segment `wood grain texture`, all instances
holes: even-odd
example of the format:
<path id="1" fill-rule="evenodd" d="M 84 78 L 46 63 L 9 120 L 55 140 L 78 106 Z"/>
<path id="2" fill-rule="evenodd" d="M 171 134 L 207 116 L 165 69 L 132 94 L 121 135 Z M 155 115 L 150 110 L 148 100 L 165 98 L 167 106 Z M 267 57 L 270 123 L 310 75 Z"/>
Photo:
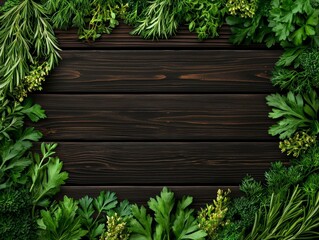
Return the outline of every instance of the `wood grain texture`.
<path id="1" fill-rule="evenodd" d="M 62 51 L 62 61 L 44 85 L 45 93 L 119 93 L 150 92 L 155 93 L 170 92 L 236 93 L 267 93 L 275 91 L 270 81 L 270 73 L 282 51 L 274 50 L 270 51 L 262 50 L 209 50 L 205 51 L 169 50 L 165 51 L 147 50 L 119 50 L 81 51 Z"/>
<path id="2" fill-rule="evenodd" d="M 174 48 L 175 49 L 187 48 L 200 49 L 206 48 L 215 49 L 266 49 L 266 46 L 262 44 L 242 45 L 234 45 L 230 43 L 231 30 L 229 26 L 225 25 L 219 30 L 219 38 L 209 39 L 204 41 L 200 41 L 195 33 L 189 33 L 187 26 L 180 26 L 178 33 L 169 39 L 159 40 L 147 40 L 143 39 L 139 36 L 135 36 L 129 35 L 133 28 L 123 23 L 122 23 L 109 35 L 105 34 L 99 39 L 94 42 L 83 41 L 78 39 L 77 29 L 73 29 L 66 31 L 56 31 L 56 35 L 58 38 L 61 49 L 76 48 L 84 48 L 88 49 L 105 48 L 119 49 L 128 48 L 141 49 L 145 48 L 162 49 Z"/>
<path id="3" fill-rule="evenodd" d="M 65 95 L 49 94 L 51 95 L 34 95 L 36 101 L 46 110 L 48 118 L 35 124 L 45 135 L 46 140 L 61 141 L 102 141 L 125 140 L 227 140 L 267 140 L 276 139 L 269 136 L 267 132 L 272 122 L 267 116 L 270 109 L 266 106 L 265 99 L 266 95 L 260 94 L 144 94 L 133 94 Z"/>
<path id="4" fill-rule="evenodd" d="M 116 193 L 120 201 L 127 199 L 133 203 L 142 204 L 146 204 L 150 197 L 154 197 L 162 191 L 163 186 L 64 186 L 59 194 L 58 199 L 61 199 L 65 194 L 76 199 L 78 199 L 86 195 L 90 196 L 95 197 L 102 191 L 112 191 Z M 194 202 L 193 206 L 197 208 L 199 207 L 203 207 L 206 203 L 210 203 L 216 197 L 216 193 L 218 189 L 229 189 L 232 191 L 231 195 L 232 197 L 239 196 L 240 194 L 238 186 L 167 186 L 174 192 L 177 199 L 181 199 L 185 195 L 190 195 L 194 197 Z"/>
<path id="5" fill-rule="evenodd" d="M 237 185 L 241 183 L 242 178 L 248 174 L 259 180 L 263 180 L 265 170 L 269 169 L 270 163 L 276 160 L 285 158 L 280 152 L 278 148 L 278 143 L 234 142 L 189 142 L 185 143 L 179 142 L 158 143 L 142 142 L 119 142 L 115 143 L 103 142 L 99 143 L 83 142 L 78 143 L 60 142 L 57 150 L 57 154 L 64 163 L 64 169 L 69 172 L 70 176 L 67 184 L 74 185 L 91 185 L 134 184 L 174 184 Z"/>

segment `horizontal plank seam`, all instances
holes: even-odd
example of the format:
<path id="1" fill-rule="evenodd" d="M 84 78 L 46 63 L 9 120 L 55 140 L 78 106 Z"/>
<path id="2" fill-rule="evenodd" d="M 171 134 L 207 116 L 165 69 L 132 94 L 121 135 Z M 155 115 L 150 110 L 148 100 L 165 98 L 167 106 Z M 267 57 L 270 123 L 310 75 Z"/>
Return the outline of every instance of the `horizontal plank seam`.
<path id="1" fill-rule="evenodd" d="M 40 141 L 45 142 L 49 142 L 54 141 L 52 142 L 69 143 L 274 143 L 278 142 L 278 139 L 274 137 L 274 139 L 267 139 L 263 140 L 259 139 L 254 140 L 250 139 L 242 139 L 234 141 L 233 139 L 210 140 L 194 139 L 191 140 L 187 139 L 154 139 L 148 140 L 149 139 L 142 140 L 144 139 L 130 140 L 78 140 L 71 140 L 57 139 L 51 140 L 48 138 L 44 138 Z"/>
<path id="2" fill-rule="evenodd" d="M 68 185 L 68 184 L 61 186 L 64 187 L 90 187 L 94 188 L 107 187 L 159 187 L 163 186 L 178 187 L 221 187 L 237 187 L 240 185 L 232 185 L 212 184 L 184 184 L 168 183 L 164 184 L 160 183 L 144 184 L 146 183 L 140 184 L 129 184 L 125 183 L 127 184 L 112 184 L 104 185 L 106 184 L 100 185 L 82 185 L 84 184 L 78 185 Z"/>
<path id="3" fill-rule="evenodd" d="M 258 95 L 271 94 L 275 92 L 271 91 L 266 91 L 262 92 L 258 91 L 254 92 L 240 92 L 236 91 L 220 92 L 203 92 L 199 91 L 193 92 L 189 92 L 185 91 L 181 92 L 174 92 L 166 91 L 160 92 L 162 91 L 152 92 L 147 92 L 149 91 L 141 92 L 134 92 L 136 91 L 128 92 L 121 91 L 103 92 L 93 92 L 95 91 L 89 92 L 84 92 L 78 91 L 80 92 L 59 91 L 52 91 L 48 92 L 44 91 L 42 92 L 38 92 L 33 94 L 42 95 L 114 95 L 118 94 L 133 95 L 147 95 L 151 94 L 154 95 L 158 94 L 163 95 L 168 95 L 172 94 L 177 95 L 199 95 L 197 94 L 204 95 L 209 95 L 214 94 L 214 95 L 235 94 L 240 94 L 244 95 L 251 94 Z"/>

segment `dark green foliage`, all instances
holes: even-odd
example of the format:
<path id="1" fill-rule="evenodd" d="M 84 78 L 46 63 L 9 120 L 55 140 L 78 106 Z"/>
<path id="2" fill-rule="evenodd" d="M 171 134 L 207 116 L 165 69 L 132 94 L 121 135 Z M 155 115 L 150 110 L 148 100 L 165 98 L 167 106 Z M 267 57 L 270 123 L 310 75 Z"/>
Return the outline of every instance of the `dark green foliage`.
<path id="1" fill-rule="evenodd" d="M 106 1 L 102 0 L 93 0 L 90 4 L 90 10 L 89 14 L 86 18 L 90 19 L 87 23 L 88 27 L 83 29 L 83 31 L 80 31 L 80 39 L 84 39 L 87 40 L 92 39 L 94 42 L 98 38 L 100 38 L 102 34 L 110 34 L 112 31 L 119 23 L 118 19 L 123 18 L 125 14 L 126 10 L 126 6 L 122 2 L 121 0 L 110 0 Z"/>
<path id="2" fill-rule="evenodd" d="M 51 22 L 54 29 L 61 29 L 65 30 L 71 27 L 75 27 L 80 29 L 80 31 L 85 28 L 86 22 L 85 17 L 90 14 L 90 0 L 46 0 L 44 5 L 46 8 L 50 17 Z"/>
<path id="3" fill-rule="evenodd" d="M 238 44 L 243 42 L 248 43 L 265 43 L 269 47 L 279 42 L 283 47 L 290 47 L 306 45 L 317 46 L 319 42 L 318 39 L 319 10 L 316 1 L 308 0 L 267 0 L 265 1 L 259 1 L 257 10 L 255 15 L 252 19 L 233 16 L 227 17 L 227 23 L 232 26 L 232 31 L 235 35 L 231 39 L 233 43 Z"/>
<path id="4" fill-rule="evenodd" d="M 209 38 L 213 38 L 219 36 L 218 31 L 221 26 L 224 22 L 224 18 L 227 11 L 225 4 L 225 0 L 205 1 L 207 0 L 185 0 L 186 4 L 185 9 L 185 16 L 183 17 L 188 25 L 191 32 L 195 31 L 197 34 L 199 39 L 202 40 Z"/>
<path id="5" fill-rule="evenodd" d="M 232 43 L 237 44 L 243 43 L 247 44 L 256 43 L 266 43 L 267 46 L 270 47 L 275 44 L 275 37 L 273 31 L 268 26 L 268 20 L 269 12 L 271 5 L 271 0 L 260 0 L 258 4 L 256 12 L 253 18 L 242 18 L 238 16 L 228 16 L 225 21 L 230 25 L 233 34 L 230 39 Z"/>
<path id="6" fill-rule="evenodd" d="M 147 214 L 146 210 L 143 206 L 139 208 L 137 205 L 133 205 L 132 212 L 133 217 L 130 223 L 130 229 L 132 233 L 130 240 L 180 240 L 184 239 L 197 240 L 202 240 L 206 235 L 205 231 L 199 230 L 198 223 L 193 215 L 194 210 L 189 208 L 189 207 L 192 202 L 192 197 L 185 197 L 175 205 L 174 193 L 165 188 L 164 188 L 159 196 L 150 199 L 148 205 L 154 214 L 154 216 Z"/>
<path id="7" fill-rule="evenodd" d="M 0 141 L 2 146 L 4 143 L 4 137 L 8 140 L 14 139 L 16 135 L 21 129 L 23 127 L 24 121 L 27 116 L 31 121 L 35 122 L 46 117 L 43 109 L 37 104 L 33 105 L 31 99 L 27 99 L 23 104 L 7 100 L 0 100 L 0 117 L 1 115 L 0 124 Z"/>
<path id="8" fill-rule="evenodd" d="M 36 239 L 36 227 L 35 220 L 31 214 L 32 206 L 32 202 L 31 197 L 27 189 L 23 188 L 19 188 L 15 189 L 11 187 L 10 189 L 0 190 L 0 238 L 7 240 L 29 240 Z"/>
<path id="9" fill-rule="evenodd" d="M 279 119 L 279 122 L 271 127 L 269 130 L 269 132 L 272 136 L 279 135 L 280 139 L 290 138 L 296 131 L 308 131 L 312 135 L 318 134 L 319 130 L 319 123 L 317 117 L 319 109 L 319 100 L 315 91 L 312 91 L 308 93 L 303 95 L 296 95 L 291 92 L 288 93 L 286 97 L 279 94 L 274 94 L 267 96 L 266 100 L 268 105 L 273 108 L 271 113 L 269 113 L 269 117 L 273 119 Z"/>
<path id="10" fill-rule="evenodd" d="M 48 0 L 45 5 L 47 8 L 51 16 L 51 20 L 55 29 L 67 29 L 71 27 L 75 27 L 78 28 L 79 39 L 91 40 L 95 41 L 97 39 L 103 34 L 110 34 L 115 27 L 119 24 L 118 20 L 124 17 L 126 10 L 126 6 L 122 0 L 92 0 L 94 1 L 86 0 Z"/>
<path id="11" fill-rule="evenodd" d="M 259 209 L 260 205 L 264 199 L 265 191 L 262 185 L 251 177 L 249 175 L 243 179 L 240 189 L 244 194 L 244 196 L 234 199 L 229 207 L 226 218 L 229 222 L 222 231 L 220 236 L 224 236 L 226 240 L 227 238 L 232 239 L 235 237 L 241 238 L 244 234 L 253 224 L 254 220 L 255 212 Z"/>
<path id="12" fill-rule="evenodd" d="M 65 196 L 63 200 L 57 204 L 52 204 L 49 210 L 41 210 L 41 219 L 38 220 L 38 224 L 40 229 L 39 234 L 39 239 L 62 240 L 80 240 L 87 232 L 81 228 L 81 217 L 77 213 L 78 203 L 72 199 Z"/>
<path id="13" fill-rule="evenodd" d="M 45 118 L 44 112 L 39 105 L 33 105 L 31 101 L 27 100 L 23 105 L 17 102 L 11 102 L 8 100 L 0 100 L 2 104 L 0 107 L 0 113 L 1 117 L 0 124 L 0 189 L 2 189 L 14 186 L 18 184 L 25 184 L 27 180 L 27 169 L 31 164 L 31 159 L 28 154 L 28 150 L 32 147 L 32 142 L 36 142 L 41 138 L 42 134 L 33 128 L 29 128 L 23 129 L 24 120 L 26 117 L 36 122 L 40 119 Z"/>
<path id="14" fill-rule="evenodd" d="M 33 86 L 29 84 L 25 87 L 25 77 L 29 74 L 31 65 L 40 62 L 47 62 L 48 68 L 50 70 L 58 64 L 59 56 L 57 42 L 53 30 L 46 17 L 46 12 L 42 5 L 32 0 L 23 0 L 19 4 L 14 6 L 9 10 L 0 16 L 0 64 L 2 67 L 0 70 L 0 98 L 4 98 L 8 94 L 16 96 L 19 100 L 29 92 L 33 90 Z"/>
<path id="15" fill-rule="evenodd" d="M 0 4 L 0 14 L 2 14 L 8 11 L 13 7 L 19 4 L 20 2 L 20 0 L 6 0 L 2 6 Z"/>
<path id="16" fill-rule="evenodd" d="M 28 128 L 18 133 L 16 141 L 9 141 L 5 140 L 0 148 L 0 190 L 6 188 L 14 186 L 20 184 L 26 184 L 27 180 L 27 167 L 31 166 L 32 160 L 28 155 L 28 151 L 32 146 L 32 142 L 37 141 L 42 135 L 37 131 L 32 128 Z"/>
<path id="17" fill-rule="evenodd" d="M 302 170 L 304 170 L 301 166 L 297 165 L 288 167 L 284 166 L 282 162 L 275 162 L 277 163 L 272 163 L 270 170 L 266 171 L 265 175 L 267 186 L 268 191 L 271 195 L 271 193 L 276 193 L 285 192 L 289 190 L 292 186 L 295 186 L 303 181 L 307 173 Z"/>
<path id="18" fill-rule="evenodd" d="M 148 5 L 148 0 L 128 0 L 128 6 L 127 11 L 124 18 L 125 23 L 126 23 L 133 26 L 137 24 L 141 15 L 145 9 Z"/>
<path id="19" fill-rule="evenodd" d="M 298 46 L 310 44 L 314 46 L 318 45 L 317 37 L 318 39 L 318 30 L 317 26 L 319 23 L 319 9 L 315 8 L 313 0 L 272 0 L 271 4 L 271 8 L 269 16 L 269 25 L 272 29 L 276 37 L 276 41 L 281 43 L 282 46 Z"/>
<path id="20" fill-rule="evenodd" d="M 315 170 L 319 169 L 319 148 L 317 144 L 316 146 L 315 146 L 307 151 L 307 153 L 303 154 L 299 159 L 293 162 L 294 165 L 301 165 L 303 169 L 307 170 L 307 172 L 312 172 Z"/>
<path id="21" fill-rule="evenodd" d="M 229 236 L 231 240 L 234 237 L 238 237 L 244 236 L 245 232 L 250 229 L 254 222 L 255 214 L 258 210 L 260 206 L 261 202 L 257 199 L 245 197 L 244 196 L 239 198 L 234 199 L 230 206 L 226 217 L 230 223 L 221 231 L 220 236 L 223 236 L 226 240 Z"/>
<path id="22" fill-rule="evenodd" d="M 94 240 L 101 236 L 105 229 L 105 225 L 108 216 L 112 216 L 116 213 L 118 217 L 123 218 L 121 219 L 126 220 L 131 214 L 131 206 L 128 201 L 123 201 L 119 205 L 115 193 L 111 192 L 104 192 L 103 190 L 97 198 L 91 198 L 87 196 L 84 197 L 79 200 L 79 206 L 78 213 L 81 218 L 82 227 L 87 230 L 87 236 L 90 240 Z"/>
<path id="23" fill-rule="evenodd" d="M 317 48 L 312 49 L 303 51 L 302 53 L 296 52 L 297 57 L 294 60 L 294 64 L 295 68 L 276 67 L 273 73 L 272 82 L 275 86 L 279 86 L 282 89 L 286 89 L 295 93 L 304 93 L 311 92 L 315 88 L 319 88 L 319 52 Z M 288 63 L 292 63 L 291 61 L 287 61 L 282 58 L 281 61 L 285 61 Z"/>
<path id="24" fill-rule="evenodd" d="M 250 176 L 246 176 L 243 180 L 240 186 L 240 190 L 248 197 L 251 198 L 260 199 L 263 194 L 264 189 L 263 188 L 262 184 L 259 182 L 258 182 L 251 177 Z"/>
<path id="25" fill-rule="evenodd" d="M 317 173 L 310 175 L 307 179 L 303 185 L 303 189 L 307 196 L 312 197 L 314 197 L 319 191 L 319 174 Z"/>

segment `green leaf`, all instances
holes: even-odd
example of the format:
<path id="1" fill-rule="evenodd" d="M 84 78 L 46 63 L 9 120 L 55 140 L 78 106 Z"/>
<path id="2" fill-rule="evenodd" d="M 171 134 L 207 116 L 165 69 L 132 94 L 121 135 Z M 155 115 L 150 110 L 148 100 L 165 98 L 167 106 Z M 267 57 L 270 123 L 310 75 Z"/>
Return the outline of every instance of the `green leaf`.
<path id="1" fill-rule="evenodd" d="M 305 130 L 310 129 L 313 123 L 316 119 L 317 114 L 319 110 L 319 101 L 315 92 L 315 90 L 303 96 L 299 95 L 295 95 L 291 92 L 287 93 L 287 97 L 277 94 L 273 94 L 267 97 L 266 99 L 269 106 L 273 107 L 272 112 L 268 114 L 270 118 L 276 119 L 280 118 L 279 122 L 270 128 L 269 133 L 274 136 L 275 135 L 279 135 L 280 139 L 284 139 L 291 136 L 298 130 L 303 129 Z"/>
<path id="2" fill-rule="evenodd" d="M 31 100 L 27 99 L 25 103 L 24 108 L 22 111 L 22 113 L 26 114 L 30 119 L 31 121 L 36 122 L 42 119 L 46 118 L 45 112 L 41 107 L 41 106 L 37 104 L 33 105 L 32 104 Z"/>
<path id="3" fill-rule="evenodd" d="M 111 192 L 107 191 L 109 192 L 102 191 L 99 196 L 95 199 L 94 198 L 93 204 L 99 213 L 103 212 L 107 212 L 115 208 L 118 202 L 115 193 Z"/>
<path id="4" fill-rule="evenodd" d="M 140 209 L 137 205 L 133 205 L 132 208 L 132 214 L 134 218 L 130 220 L 130 229 L 132 233 L 131 237 L 129 238 L 132 240 L 153 240 L 152 237 L 152 220 L 151 216 L 146 213 L 146 209 L 142 206 Z"/>
<path id="5" fill-rule="evenodd" d="M 192 197 L 184 197 L 178 204 L 176 217 L 172 227 L 176 240 L 189 239 L 194 240 L 198 240 L 202 239 L 204 240 L 207 235 L 204 231 L 199 229 L 198 223 L 196 219 L 192 216 L 193 211 L 188 209 L 186 209 L 192 202 Z"/>
<path id="6" fill-rule="evenodd" d="M 156 199 L 152 198 L 150 200 L 148 203 L 149 208 L 154 211 L 155 219 L 155 220 L 158 224 L 162 226 L 163 230 L 167 233 L 171 232 L 170 231 L 170 225 L 171 221 L 170 216 L 173 209 L 175 203 L 174 200 L 174 193 L 169 191 L 167 188 L 163 188 L 162 192 L 161 192 L 160 196 L 156 196 Z"/>
<path id="7" fill-rule="evenodd" d="M 41 210 L 41 216 L 42 218 L 38 220 L 38 225 L 40 229 L 39 234 L 41 239 L 60 240 L 79 240 L 86 235 L 87 231 L 83 230 L 81 227 L 81 221 L 80 217 L 76 214 L 78 206 L 76 201 L 72 199 L 65 196 L 63 200 L 57 204 L 51 206 L 50 210 Z"/>

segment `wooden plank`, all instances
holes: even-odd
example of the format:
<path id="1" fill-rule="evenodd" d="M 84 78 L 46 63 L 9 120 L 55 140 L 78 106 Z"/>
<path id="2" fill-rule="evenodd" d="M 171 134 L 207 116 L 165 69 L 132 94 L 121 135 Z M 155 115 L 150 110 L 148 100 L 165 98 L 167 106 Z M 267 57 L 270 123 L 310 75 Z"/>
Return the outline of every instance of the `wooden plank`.
<path id="1" fill-rule="evenodd" d="M 278 160 L 284 158 L 278 147 L 278 143 L 250 142 L 239 143 L 235 142 L 189 142 L 185 143 L 177 142 L 158 143 L 142 142 L 118 142 L 114 143 L 104 142 L 95 143 L 85 142 L 78 143 L 60 142 L 57 150 L 57 154 L 64 163 L 64 169 L 69 172 L 70 176 L 67 184 L 76 185 L 93 185 L 122 184 L 182 184 L 237 185 L 241 183 L 242 178 L 248 174 L 259 180 L 263 180 L 265 171 L 269 169 L 270 163 Z"/>
<path id="2" fill-rule="evenodd" d="M 219 38 L 209 39 L 204 41 L 200 41 L 195 33 L 189 33 L 187 26 L 181 26 L 177 34 L 169 39 L 157 40 L 147 40 L 143 39 L 139 36 L 135 36 L 129 35 L 133 28 L 122 23 L 109 35 L 105 34 L 99 39 L 94 42 L 90 41 L 83 41 L 78 39 L 77 29 L 73 29 L 66 31 L 56 31 L 60 46 L 62 49 L 75 48 L 110 48 L 114 49 L 133 48 L 137 49 L 146 48 L 162 49 L 173 48 L 190 48 L 197 49 L 201 48 L 220 49 L 266 49 L 266 46 L 262 44 L 240 45 L 234 45 L 230 43 L 229 39 L 231 35 L 230 26 L 224 25 L 219 31 Z"/>
<path id="3" fill-rule="evenodd" d="M 135 50 L 117 50 L 81 51 L 68 51 L 62 52 L 63 59 L 60 64 L 45 83 L 44 88 L 45 92 L 52 93 L 92 93 L 151 92 L 155 93 L 168 92 L 243 93 L 267 93 L 276 91 L 270 82 L 269 77 L 276 61 L 282 52 L 275 50 L 270 51 L 264 50 L 242 50 L 238 51 L 222 50 L 192 51 L 182 50 L 178 51 L 174 50 L 167 51 Z"/>
<path id="4" fill-rule="evenodd" d="M 234 141 L 239 140 L 267 140 L 276 139 L 269 136 L 267 132 L 269 127 L 274 122 L 267 118 L 270 109 L 266 106 L 265 99 L 266 95 L 260 94 L 142 94 L 115 94 L 85 95 L 63 95 L 52 94 L 48 95 L 34 95 L 35 99 L 47 112 L 48 118 L 35 124 L 45 135 L 45 139 L 56 141 L 102 141 L 125 140 L 226 140 Z"/>
<path id="5" fill-rule="evenodd" d="M 131 203 L 144 204 L 148 201 L 150 197 L 154 197 L 162 191 L 163 186 L 64 186 L 56 199 L 61 199 L 65 195 L 78 199 L 86 195 L 90 196 L 95 197 L 102 191 L 112 191 L 117 193 L 118 199 L 121 201 L 127 198 Z M 190 195 L 194 197 L 194 202 L 193 206 L 197 208 L 202 207 L 207 203 L 211 203 L 216 196 L 217 189 L 230 189 L 232 192 L 230 196 L 233 197 L 239 196 L 240 194 L 238 186 L 167 186 L 174 192 L 177 199 L 181 199 L 185 195 Z"/>

